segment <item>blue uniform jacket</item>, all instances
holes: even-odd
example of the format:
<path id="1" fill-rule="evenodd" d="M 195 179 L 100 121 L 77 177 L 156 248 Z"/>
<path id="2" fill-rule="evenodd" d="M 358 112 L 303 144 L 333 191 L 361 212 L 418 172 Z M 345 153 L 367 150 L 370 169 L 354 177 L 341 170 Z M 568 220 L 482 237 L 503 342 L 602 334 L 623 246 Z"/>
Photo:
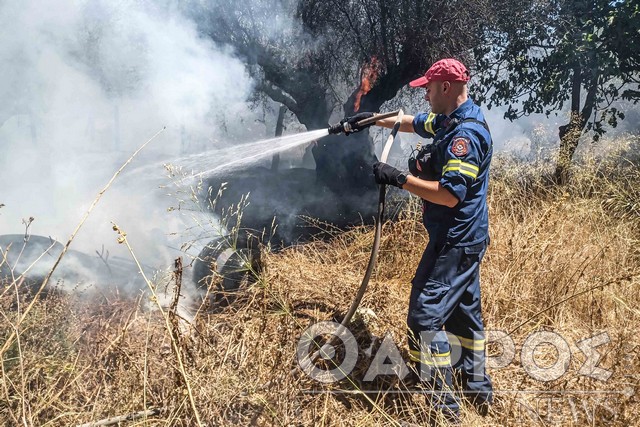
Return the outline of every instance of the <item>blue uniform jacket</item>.
<path id="1" fill-rule="evenodd" d="M 416 133 L 425 138 L 434 138 L 434 148 L 431 155 L 431 165 L 435 179 L 458 199 L 459 203 L 453 208 L 424 201 L 423 221 L 431 239 L 439 243 L 454 246 L 470 246 L 488 239 L 488 210 L 486 200 L 490 165 L 492 153 L 492 141 L 490 133 L 482 124 L 473 122 L 462 122 L 469 119 L 485 122 L 483 112 L 469 99 L 448 116 L 422 113 L 415 116 L 413 126 Z"/>

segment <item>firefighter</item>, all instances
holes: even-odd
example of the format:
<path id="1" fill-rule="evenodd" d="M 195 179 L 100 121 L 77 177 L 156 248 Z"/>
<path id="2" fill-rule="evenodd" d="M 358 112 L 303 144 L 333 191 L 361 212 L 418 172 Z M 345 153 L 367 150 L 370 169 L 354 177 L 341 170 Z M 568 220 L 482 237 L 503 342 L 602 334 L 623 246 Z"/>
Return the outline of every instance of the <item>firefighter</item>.
<path id="1" fill-rule="evenodd" d="M 411 132 L 435 140 L 409 159 L 409 174 L 378 161 L 373 167 L 376 183 L 396 186 L 423 198 L 423 221 L 429 235 L 429 241 L 413 278 L 407 318 L 410 354 L 422 381 L 428 381 L 432 388 L 428 398 L 436 411 L 441 413 L 450 421 L 457 421 L 459 416 L 459 393 L 453 392 L 455 384 L 461 387 L 462 393 L 485 416 L 492 401 L 492 383 L 485 371 L 485 340 L 481 309 L 479 267 L 489 242 L 487 205 L 486 199 L 492 148 L 492 139 L 481 110 L 468 96 L 467 83 L 471 75 L 460 61 L 449 58 L 435 62 L 422 77 L 410 82 L 410 87 L 426 89 L 425 100 L 431 105 L 431 112 L 403 117 L 399 131 Z M 371 117 L 373 113 L 361 113 L 346 119 L 355 133 L 362 130 L 356 123 L 365 118 Z M 395 118 L 376 121 L 377 126 L 393 127 Z"/>

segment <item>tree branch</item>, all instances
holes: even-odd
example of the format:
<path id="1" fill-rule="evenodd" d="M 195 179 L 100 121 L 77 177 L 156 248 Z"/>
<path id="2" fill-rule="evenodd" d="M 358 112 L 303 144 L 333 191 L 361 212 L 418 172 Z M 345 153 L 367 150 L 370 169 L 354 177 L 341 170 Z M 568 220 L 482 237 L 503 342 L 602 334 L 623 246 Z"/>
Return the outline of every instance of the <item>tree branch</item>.
<path id="1" fill-rule="evenodd" d="M 290 95 L 280 88 L 273 85 L 267 81 L 262 81 L 256 85 L 256 89 L 263 92 L 268 96 L 274 101 L 284 104 L 287 108 L 295 114 L 298 110 L 298 105 L 296 101 Z"/>
<path id="2" fill-rule="evenodd" d="M 596 98 L 598 87 L 598 82 L 599 74 L 595 69 L 593 72 L 594 74 L 592 78 L 590 87 L 589 87 L 583 108 L 581 112 L 581 121 L 582 130 L 586 124 L 591 116 L 596 103 Z"/>

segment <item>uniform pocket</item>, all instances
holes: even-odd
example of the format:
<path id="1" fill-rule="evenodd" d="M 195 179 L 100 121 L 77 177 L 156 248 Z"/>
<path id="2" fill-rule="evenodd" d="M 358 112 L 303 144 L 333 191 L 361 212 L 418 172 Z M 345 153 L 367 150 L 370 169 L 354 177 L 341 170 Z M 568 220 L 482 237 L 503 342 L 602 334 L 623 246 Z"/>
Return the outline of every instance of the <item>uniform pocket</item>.
<path id="1" fill-rule="evenodd" d="M 430 280 L 425 283 L 423 290 L 422 289 L 423 302 L 427 304 L 439 304 L 443 299 L 449 290 L 451 285 L 434 280 Z"/>
<path id="2" fill-rule="evenodd" d="M 447 298 L 451 285 L 441 282 L 433 280 L 429 280 L 422 290 L 419 303 L 419 306 L 422 311 L 424 330 L 437 330 L 442 328 L 445 309 L 447 305 Z"/>
<path id="3" fill-rule="evenodd" d="M 451 285 L 429 279 L 427 282 L 419 286 L 414 285 L 412 289 L 410 301 L 407 321 L 409 328 L 417 334 L 422 331 L 429 331 L 441 329 L 443 324 L 444 309 L 447 303 L 447 296 Z"/>
<path id="4" fill-rule="evenodd" d="M 486 241 L 485 241 L 472 245 L 464 247 L 464 253 L 461 257 L 459 266 L 458 271 L 459 272 L 465 271 L 473 267 L 478 265 L 481 261 L 483 257 L 486 250 L 487 245 Z"/>

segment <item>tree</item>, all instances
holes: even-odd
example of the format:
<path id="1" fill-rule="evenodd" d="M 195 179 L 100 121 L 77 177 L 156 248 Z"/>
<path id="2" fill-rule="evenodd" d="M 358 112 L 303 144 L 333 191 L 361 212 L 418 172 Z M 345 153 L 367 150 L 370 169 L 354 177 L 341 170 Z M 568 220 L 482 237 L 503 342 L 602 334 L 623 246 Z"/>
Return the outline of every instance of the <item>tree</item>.
<path id="1" fill-rule="evenodd" d="M 477 42 L 479 23 L 489 18 L 487 1 L 437 1 L 332 0 L 260 0 L 253 2 L 237 2 L 233 0 L 197 3 L 193 14 L 203 33 L 218 43 L 231 46 L 246 63 L 257 84 L 256 89 L 270 98 L 285 105 L 309 130 L 327 126 L 332 112 L 339 109 L 348 115 L 354 112 L 356 99 L 360 100 L 360 111 L 378 111 L 383 103 L 395 97 L 399 89 L 423 72 L 434 61 L 444 56 L 464 57 Z M 344 145 L 342 136 L 322 139 L 314 151 L 318 176 L 337 192 L 353 190 L 353 186 L 373 186 L 369 175 L 372 159 L 372 143 L 364 141 Z M 362 90 L 362 79 L 372 67 L 378 73 L 369 80 L 370 90 Z M 364 133 L 349 138 L 355 139 L 366 138 Z"/>
<path id="2" fill-rule="evenodd" d="M 605 124 L 615 127 L 625 114 L 614 106 L 617 100 L 629 100 L 635 103 L 640 99 L 640 9 L 636 0 L 533 0 L 529 1 L 512 1 L 496 5 L 497 27 L 485 27 L 482 43 L 475 50 L 478 68 L 483 71 L 477 85 L 485 89 L 478 101 L 488 101 L 489 105 L 508 105 L 505 118 L 512 120 L 533 113 L 556 113 L 569 103 L 571 115 L 568 123 L 559 128 L 560 147 L 555 175 L 559 182 L 566 182 L 570 165 L 581 135 L 591 130 L 596 140 L 605 132 Z"/>
<path id="3" fill-rule="evenodd" d="M 468 61 L 471 48 L 478 42 L 477 37 L 481 21 L 489 19 L 487 3 L 482 1 L 402 1 L 398 2 L 354 0 L 348 1 L 302 0 L 298 8 L 298 14 L 306 29 L 314 38 L 324 40 L 320 54 L 330 58 L 327 69 L 329 77 L 334 80 L 338 77 L 347 85 L 356 83 L 342 107 L 347 114 L 355 110 L 356 99 L 360 99 L 360 109 L 368 111 L 378 111 L 383 103 L 395 97 L 398 91 L 410 81 L 423 73 L 435 60 L 449 56 L 455 56 Z M 368 93 L 361 94 L 360 79 L 353 76 L 373 68 L 379 72 Z"/>

